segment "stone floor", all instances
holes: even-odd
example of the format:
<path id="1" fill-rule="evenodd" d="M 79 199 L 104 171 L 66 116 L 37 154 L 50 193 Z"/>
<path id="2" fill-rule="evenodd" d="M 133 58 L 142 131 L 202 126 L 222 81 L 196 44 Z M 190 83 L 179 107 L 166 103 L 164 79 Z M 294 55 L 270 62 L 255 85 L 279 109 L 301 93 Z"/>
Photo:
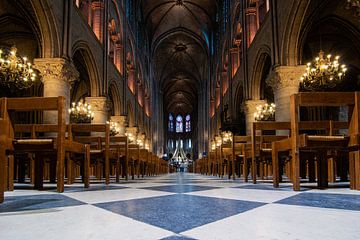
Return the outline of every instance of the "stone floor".
<path id="1" fill-rule="evenodd" d="M 342 188 L 333 188 L 326 190 L 320 190 L 304 187 L 302 192 L 294 192 L 288 184 L 274 190 L 270 183 L 260 183 L 255 185 L 238 180 L 234 181 L 214 177 L 182 173 L 178 173 L 115 184 L 107 186 L 101 183 L 92 185 L 90 189 L 84 190 L 81 185 L 67 186 L 63 194 L 55 193 L 54 186 L 48 185 L 46 191 L 37 191 L 26 189 L 20 184 L 14 192 L 6 192 L 5 202 L 0 205 L 0 240 L 31 239 L 38 240 L 47 239 L 56 240 L 129 239 L 133 240 L 158 239 L 176 240 L 181 239 L 273 239 L 313 239 L 360 239 L 360 192 Z"/>

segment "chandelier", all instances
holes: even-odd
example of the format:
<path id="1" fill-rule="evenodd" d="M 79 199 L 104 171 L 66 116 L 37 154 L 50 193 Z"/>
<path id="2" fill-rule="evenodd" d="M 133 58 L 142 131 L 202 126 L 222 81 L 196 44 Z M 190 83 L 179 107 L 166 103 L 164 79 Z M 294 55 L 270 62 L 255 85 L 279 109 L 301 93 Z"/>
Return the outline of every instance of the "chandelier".
<path id="1" fill-rule="evenodd" d="M 134 134 L 130 132 L 126 132 L 125 135 L 126 136 L 127 136 L 130 143 L 134 142 L 135 140 L 136 142 L 136 136 L 132 135 Z"/>
<path id="2" fill-rule="evenodd" d="M 222 133 L 221 131 L 222 143 L 227 143 L 232 142 L 232 132 L 228 131 L 223 131 Z"/>
<path id="3" fill-rule="evenodd" d="M 256 111 L 254 114 L 255 121 L 274 121 L 275 119 L 275 111 L 276 105 L 273 103 L 270 104 L 266 103 L 265 104 L 261 104 L 256 107 Z"/>
<path id="4" fill-rule="evenodd" d="M 69 110 L 70 118 L 70 122 L 73 123 L 91 123 L 91 120 L 93 120 L 94 114 L 91 110 L 91 105 L 88 104 L 83 101 L 85 100 L 80 100 L 77 104 L 74 102 L 73 102 L 71 107 Z"/>
<path id="5" fill-rule="evenodd" d="M 346 65 L 340 65 L 339 61 L 340 57 L 336 56 L 334 59 L 330 53 L 324 59 L 324 52 L 321 50 L 318 57 L 315 58 L 314 62 L 307 63 L 306 73 L 304 73 L 300 80 L 301 80 L 300 84 L 302 88 L 313 91 L 317 91 L 321 90 L 325 88 L 332 88 L 336 86 L 336 84 L 340 82 L 344 76 L 347 70 Z"/>
<path id="6" fill-rule="evenodd" d="M 349 10 L 352 9 L 356 10 L 355 11 L 355 16 L 360 17 L 360 0 L 347 0 L 347 4 L 345 8 Z"/>
<path id="7" fill-rule="evenodd" d="M 22 57 L 17 56 L 17 48 L 13 46 L 8 53 L 4 53 L 4 51 L 0 48 L 0 84 L 4 85 L 9 87 L 14 86 L 19 89 L 23 89 L 31 87 L 36 79 L 36 75 L 33 69 L 31 64 L 26 57 L 20 58 Z"/>
<path id="8" fill-rule="evenodd" d="M 108 122 L 106 123 L 110 125 L 110 136 L 116 136 L 118 133 L 119 135 L 120 129 L 118 125 L 118 123 L 114 122 L 110 120 L 111 121 L 106 121 Z"/>

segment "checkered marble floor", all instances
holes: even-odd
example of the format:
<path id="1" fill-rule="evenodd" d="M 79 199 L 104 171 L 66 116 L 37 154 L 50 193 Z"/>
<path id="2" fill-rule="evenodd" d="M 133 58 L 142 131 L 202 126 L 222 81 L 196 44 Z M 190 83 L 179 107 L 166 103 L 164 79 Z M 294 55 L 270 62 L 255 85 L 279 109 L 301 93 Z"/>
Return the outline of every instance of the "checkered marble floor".
<path id="1" fill-rule="evenodd" d="M 322 190 L 304 187 L 303 191 L 293 192 L 290 185 L 284 184 L 278 189 L 273 189 L 270 183 L 260 183 L 255 185 L 237 180 L 220 179 L 215 177 L 184 173 L 177 173 L 156 177 L 150 177 L 106 186 L 102 183 L 94 184 L 89 189 L 85 189 L 79 184 L 67 186 L 62 194 L 55 193 L 54 185 L 46 185 L 46 191 L 25 190 L 23 185 L 16 185 L 16 191 L 5 193 L 5 202 L 0 205 L 0 240 L 31 239 L 37 240 L 48 239 L 57 240 L 128 239 L 151 240 L 210 239 L 295 239 L 360 239 L 360 191 L 352 191 L 346 188 L 333 188 Z"/>

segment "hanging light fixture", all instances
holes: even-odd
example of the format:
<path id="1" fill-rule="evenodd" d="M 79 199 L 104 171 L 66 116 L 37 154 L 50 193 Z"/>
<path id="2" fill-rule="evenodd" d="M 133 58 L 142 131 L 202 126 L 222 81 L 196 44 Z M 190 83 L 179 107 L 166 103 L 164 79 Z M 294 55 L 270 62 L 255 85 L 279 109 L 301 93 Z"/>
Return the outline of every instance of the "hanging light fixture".
<path id="1" fill-rule="evenodd" d="M 94 114 L 91 110 L 91 105 L 88 104 L 83 101 L 85 100 L 81 100 L 77 103 L 73 102 L 71 108 L 69 108 L 70 120 L 71 123 L 90 123 L 92 119 L 93 121 Z"/>
<path id="2" fill-rule="evenodd" d="M 36 79 L 37 76 L 34 71 L 31 64 L 26 57 L 20 58 L 22 57 L 17 56 L 17 48 L 13 46 L 8 53 L 4 49 L 0 49 L 0 84 L 10 87 L 14 86 L 19 89 L 23 89 L 31 87 Z"/>
<path id="3" fill-rule="evenodd" d="M 274 121 L 275 119 L 275 115 L 276 105 L 273 103 L 264 103 L 266 104 L 261 104 L 256 107 L 256 111 L 254 114 L 255 121 Z"/>
<path id="4" fill-rule="evenodd" d="M 340 64 L 339 61 L 340 57 L 336 56 L 334 59 L 330 53 L 324 58 L 324 52 L 321 50 L 318 57 L 317 56 L 311 64 L 311 62 L 307 63 L 306 71 L 301 78 L 301 82 L 300 83 L 301 87 L 307 90 L 313 91 L 317 91 L 322 90 L 328 88 L 333 88 L 342 80 L 346 73 L 347 69 L 345 64 Z"/>
<path id="5" fill-rule="evenodd" d="M 227 143 L 232 142 L 232 132 L 228 131 L 223 131 L 222 133 L 221 131 L 222 143 Z"/>
<path id="6" fill-rule="evenodd" d="M 136 135 L 134 135 L 131 131 L 129 127 L 126 128 L 125 136 L 127 136 L 130 143 L 136 142 L 137 138 L 136 139 Z"/>
<path id="7" fill-rule="evenodd" d="M 352 9 L 356 10 L 355 11 L 355 15 L 356 17 L 360 17 L 360 0 L 347 0 L 347 3 L 345 8 L 349 10 Z"/>
<path id="8" fill-rule="evenodd" d="M 118 133 L 119 135 L 120 129 L 117 122 L 114 122 L 110 120 L 111 121 L 107 121 L 107 124 L 111 125 L 110 126 L 110 136 L 116 136 Z"/>

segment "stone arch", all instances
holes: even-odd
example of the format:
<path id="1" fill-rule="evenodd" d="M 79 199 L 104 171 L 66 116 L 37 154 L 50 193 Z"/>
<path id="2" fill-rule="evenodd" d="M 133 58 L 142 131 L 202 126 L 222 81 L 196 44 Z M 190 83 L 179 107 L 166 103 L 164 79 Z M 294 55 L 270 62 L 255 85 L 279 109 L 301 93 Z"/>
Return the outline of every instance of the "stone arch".
<path id="1" fill-rule="evenodd" d="M 121 115 L 122 110 L 121 107 L 121 88 L 118 82 L 114 79 L 111 79 L 109 83 L 109 99 L 112 103 L 112 113 L 114 116 L 118 116 Z"/>
<path id="2" fill-rule="evenodd" d="M 301 34 L 305 15 L 308 10 L 310 5 L 312 1 L 293 1 L 293 5 L 288 16 L 289 18 L 285 25 L 286 26 L 281 43 L 280 64 L 285 65 L 294 66 L 298 64 L 298 58 L 299 41 Z"/>
<path id="3" fill-rule="evenodd" d="M 270 71 L 272 63 L 271 54 L 270 56 L 271 51 L 269 47 L 265 45 L 261 47 L 260 47 L 259 51 L 258 51 L 253 71 L 251 76 L 251 82 L 252 84 L 250 85 L 251 89 L 250 91 L 251 95 L 251 99 L 256 100 L 264 98 L 265 85 L 265 80 Z"/>
<path id="4" fill-rule="evenodd" d="M 102 85 L 100 81 L 100 79 L 98 69 L 99 69 L 95 61 L 94 56 L 89 46 L 86 42 L 82 41 L 78 41 L 73 45 L 72 50 L 72 58 L 77 68 L 84 68 L 84 69 L 87 73 L 89 78 L 89 82 L 88 82 L 90 89 L 90 94 L 92 97 L 99 96 L 101 91 Z M 82 61 L 77 64 L 76 63 L 76 57 L 75 59 L 73 58 L 78 56 L 81 60 Z"/>
<path id="5" fill-rule="evenodd" d="M 244 90 L 242 83 L 239 83 L 236 88 L 235 92 L 235 96 L 233 100 L 234 111 L 236 114 L 236 119 L 239 119 L 240 113 L 244 111 L 243 110 L 242 106 L 244 102 L 245 99 Z"/>
<path id="6" fill-rule="evenodd" d="M 38 0 L 32 0 L 32 1 L 21 4 L 17 0 L 16 2 L 21 10 L 25 14 L 24 16 L 28 15 L 30 9 L 31 9 L 35 12 L 29 14 L 35 17 L 38 25 L 41 39 L 41 57 L 45 58 L 58 57 L 62 54 L 60 52 L 61 46 L 61 42 L 58 30 L 55 21 L 56 18 L 53 12 L 51 7 L 49 5 L 48 1 Z"/>

